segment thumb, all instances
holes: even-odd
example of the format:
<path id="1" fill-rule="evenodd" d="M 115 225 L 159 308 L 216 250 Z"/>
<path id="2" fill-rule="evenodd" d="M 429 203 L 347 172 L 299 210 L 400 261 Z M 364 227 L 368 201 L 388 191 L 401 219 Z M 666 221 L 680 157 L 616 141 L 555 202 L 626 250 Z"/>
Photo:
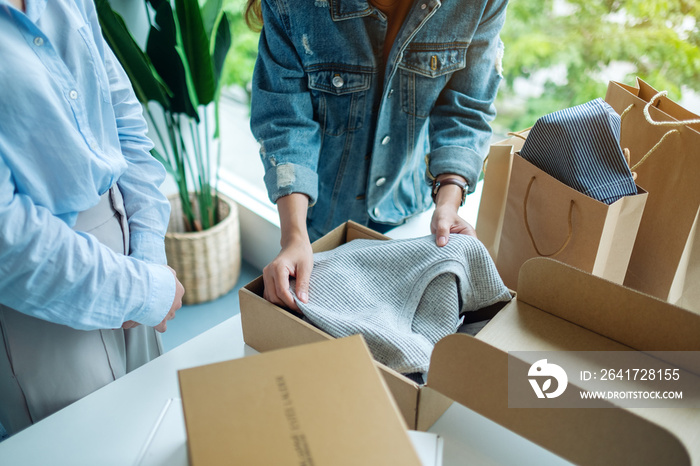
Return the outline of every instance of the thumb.
<path id="1" fill-rule="evenodd" d="M 444 246 L 448 243 L 449 239 L 450 231 L 450 227 L 447 223 L 443 221 L 439 221 L 437 225 L 435 234 L 436 236 L 436 244 L 440 247 Z"/>
<path id="2" fill-rule="evenodd" d="M 301 264 L 297 267 L 296 282 L 295 287 L 297 296 L 302 302 L 307 303 L 308 301 L 309 283 L 312 266 L 301 265 Z"/>

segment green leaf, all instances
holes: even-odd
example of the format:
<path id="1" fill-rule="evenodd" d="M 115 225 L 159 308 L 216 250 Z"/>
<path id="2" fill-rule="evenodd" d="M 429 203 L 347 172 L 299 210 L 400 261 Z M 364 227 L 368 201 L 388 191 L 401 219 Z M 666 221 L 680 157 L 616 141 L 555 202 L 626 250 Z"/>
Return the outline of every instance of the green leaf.
<path id="1" fill-rule="evenodd" d="M 167 159 L 162 155 L 160 153 L 156 148 L 152 148 L 150 152 L 155 159 L 162 164 L 168 173 L 175 178 L 178 176 L 175 170 Z"/>
<path id="2" fill-rule="evenodd" d="M 202 8 L 202 19 L 206 36 L 211 38 L 214 31 L 218 24 L 223 13 L 223 0 L 207 0 Z"/>
<path id="3" fill-rule="evenodd" d="M 169 91 L 167 87 L 159 77 L 147 55 L 140 49 L 129 32 L 121 16 L 113 11 L 107 0 L 96 0 L 96 6 L 99 20 L 103 35 L 127 74 L 130 80 L 135 93 L 139 101 L 144 104 L 152 100 L 157 101 L 164 109 L 169 107 Z"/>
<path id="4" fill-rule="evenodd" d="M 200 105 L 207 105 L 214 100 L 216 93 L 216 82 L 214 76 L 214 68 L 209 47 L 209 39 L 205 32 L 198 0 L 175 0 L 177 18 L 180 28 L 180 33 L 183 49 L 188 63 L 197 97 Z"/>
<path id="5" fill-rule="evenodd" d="M 174 13 L 168 1 L 162 1 L 156 10 L 155 23 L 151 28 L 148 38 L 146 50 L 155 68 L 173 93 L 170 108 L 173 113 L 183 113 L 199 121 L 197 109 L 198 104 L 196 96 L 192 88 L 190 72 L 188 63 L 183 53 L 179 50 L 180 44 L 178 26 L 175 21 Z"/>
<path id="6" fill-rule="evenodd" d="M 160 6 L 162 3 L 167 2 L 169 3 L 169 0 L 147 0 L 147 3 L 150 3 L 154 10 L 157 10 Z"/>
<path id="7" fill-rule="evenodd" d="M 214 69 L 214 73 L 217 91 L 218 90 L 221 76 L 224 67 L 225 61 L 232 43 L 231 29 L 229 20 L 228 13 L 222 13 L 218 26 L 216 30 L 216 34 L 212 39 L 212 58 Z"/>

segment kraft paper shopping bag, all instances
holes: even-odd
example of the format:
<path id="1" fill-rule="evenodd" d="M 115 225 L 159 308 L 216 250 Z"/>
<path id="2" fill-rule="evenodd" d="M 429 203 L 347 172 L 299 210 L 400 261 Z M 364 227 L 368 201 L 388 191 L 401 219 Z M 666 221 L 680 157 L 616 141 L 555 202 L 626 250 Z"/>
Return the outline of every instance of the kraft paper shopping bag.
<path id="1" fill-rule="evenodd" d="M 494 262 L 497 257 L 503 221 L 514 152 L 520 150 L 528 133 L 529 129 L 515 133 L 510 133 L 514 136 L 491 145 L 489 152 L 485 160 L 483 170 L 484 175 L 482 191 L 475 228 L 478 237 L 486 247 Z"/>
<path id="2" fill-rule="evenodd" d="M 643 213 L 647 194 L 639 188 L 637 195 L 626 196 L 609 205 L 594 199 L 564 184 L 517 155 L 513 154 L 508 189 L 496 259 L 496 266 L 506 286 L 516 290 L 518 273 L 522 264 L 532 257 L 550 257 L 619 284 L 624 280 L 636 233 Z"/>
<path id="3" fill-rule="evenodd" d="M 698 216 L 700 209 L 700 184 L 696 176 L 700 173 L 700 118 L 672 101 L 638 78 L 637 88 L 611 81 L 605 99 L 621 116 L 621 146 L 629 150 L 631 167 L 637 174 L 636 183 L 649 193 L 648 199 L 633 250 L 624 284 L 630 287 L 683 306 L 700 309 L 700 302 L 691 296 L 700 286 L 700 239 L 696 239 Z"/>

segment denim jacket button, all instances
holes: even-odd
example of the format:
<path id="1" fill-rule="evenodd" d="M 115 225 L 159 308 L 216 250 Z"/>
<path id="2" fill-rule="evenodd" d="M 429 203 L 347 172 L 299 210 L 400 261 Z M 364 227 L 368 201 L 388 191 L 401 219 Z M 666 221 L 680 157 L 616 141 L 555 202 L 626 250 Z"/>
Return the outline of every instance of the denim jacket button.
<path id="1" fill-rule="evenodd" d="M 382 140 L 381 143 L 382 145 L 386 145 L 390 142 L 391 138 L 389 136 L 385 136 Z"/>
<path id="2" fill-rule="evenodd" d="M 386 180 L 386 178 L 384 177 L 380 177 L 380 178 L 376 180 L 376 186 L 379 187 L 385 184 Z"/>
<path id="3" fill-rule="evenodd" d="M 380 215 L 380 211 L 378 207 L 375 207 L 373 211 L 375 217 L 378 217 Z"/>
<path id="4" fill-rule="evenodd" d="M 387 98 L 391 98 L 394 92 L 393 88 L 392 90 L 391 88 L 388 93 Z"/>
<path id="5" fill-rule="evenodd" d="M 341 88 L 344 84 L 344 82 L 343 78 L 339 75 L 336 74 L 333 78 L 332 81 L 333 86 L 337 88 Z"/>

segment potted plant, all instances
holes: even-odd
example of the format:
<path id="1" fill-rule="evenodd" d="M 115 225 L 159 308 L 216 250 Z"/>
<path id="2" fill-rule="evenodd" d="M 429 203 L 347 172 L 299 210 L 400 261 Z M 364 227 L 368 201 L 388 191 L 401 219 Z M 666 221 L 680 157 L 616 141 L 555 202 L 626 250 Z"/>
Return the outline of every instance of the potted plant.
<path id="1" fill-rule="evenodd" d="M 165 240 L 168 262 L 176 271 L 186 290 L 184 302 L 189 304 L 211 300 L 226 293 L 234 286 L 240 272 L 240 247 L 237 208 L 235 203 L 217 191 L 217 182 L 221 153 L 219 121 L 220 78 L 225 59 L 232 43 L 228 14 L 223 9 L 222 0 L 208 0 L 202 5 L 196 0 L 143 0 L 150 27 L 144 51 L 138 46 L 121 17 L 112 10 L 108 0 L 96 0 L 96 6 L 104 36 L 127 73 L 153 133 L 156 146 L 151 152 L 164 166 L 177 185 L 178 193 L 170 197 L 172 208 L 171 220 Z"/>

